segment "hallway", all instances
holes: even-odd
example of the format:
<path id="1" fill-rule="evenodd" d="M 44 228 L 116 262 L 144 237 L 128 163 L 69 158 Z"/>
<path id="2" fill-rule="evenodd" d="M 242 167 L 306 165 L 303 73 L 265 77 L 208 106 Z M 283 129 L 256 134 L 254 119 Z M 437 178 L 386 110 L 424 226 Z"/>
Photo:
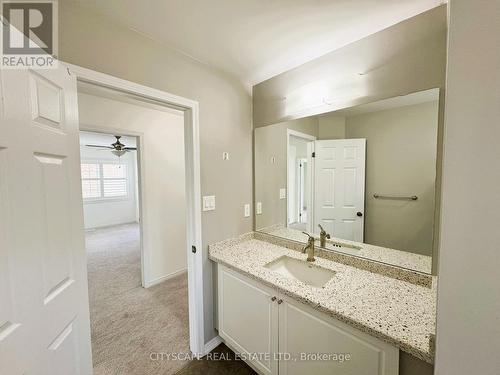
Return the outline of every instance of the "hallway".
<path id="1" fill-rule="evenodd" d="M 140 251 L 140 240 L 139 227 L 136 223 L 86 231 L 86 238 L 93 362 L 95 375 L 160 375 L 173 374 L 186 364 L 182 361 L 150 361 L 150 353 L 158 352 L 165 353 L 189 353 L 187 272 L 148 289 L 141 288 Z"/>

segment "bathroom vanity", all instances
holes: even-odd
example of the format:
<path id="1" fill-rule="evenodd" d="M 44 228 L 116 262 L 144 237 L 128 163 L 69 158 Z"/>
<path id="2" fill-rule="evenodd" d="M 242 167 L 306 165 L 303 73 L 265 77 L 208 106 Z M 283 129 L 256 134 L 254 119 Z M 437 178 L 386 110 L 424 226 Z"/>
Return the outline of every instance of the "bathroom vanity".
<path id="1" fill-rule="evenodd" d="M 226 344 L 239 354 L 260 374 L 294 374 L 397 375 L 400 349 L 428 363 L 433 363 L 433 334 L 435 330 L 435 278 L 429 275 L 430 282 L 427 286 L 386 276 L 374 269 L 369 271 L 318 256 L 314 262 L 307 262 L 306 257 L 293 242 L 270 243 L 260 233 L 252 233 L 209 246 L 209 258 L 217 263 L 218 323 L 219 334 Z"/>
<path id="2" fill-rule="evenodd" d="M 261 374 L 317 374 L 360 375 L 431 374 L 434 354 L 438 247 L 441 171 L 439 167 L 442 148 L 442 119 L 439 112 L 443 102 L 439 87 L 416 92 L 408 92 L 370 102 L 363 98 L 364 105 L 354 100 L 347 106 L 338 106 L 332 101 L 327 108 L 289 114 L 274 123 L 263 124 L 254 128 L 254 146 L 255 232 L 210 246 L 209 257 L 217 263 L 217 321 L 220 338 Z M 283 104 L 291 103 L 294 94 L 281 98 Z M 309 100 L 315 93 L 306 90 L 301 97 Z"/>

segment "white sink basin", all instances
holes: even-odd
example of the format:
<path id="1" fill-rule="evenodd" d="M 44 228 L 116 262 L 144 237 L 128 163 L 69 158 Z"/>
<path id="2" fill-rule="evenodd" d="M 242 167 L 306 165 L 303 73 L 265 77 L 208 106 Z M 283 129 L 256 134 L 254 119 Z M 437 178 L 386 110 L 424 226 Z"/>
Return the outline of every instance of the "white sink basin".
<path id="1" fill-rule="evenodd" d="M 312 286 L 320 288 L 324 286 L 335 274 L 335 271 L 329 270 L 312 264 L 307 262 L 286 256 L 282 256 L 276 260 L 265 265 L 264 267 L 287 277 L 295 279 Z"/>

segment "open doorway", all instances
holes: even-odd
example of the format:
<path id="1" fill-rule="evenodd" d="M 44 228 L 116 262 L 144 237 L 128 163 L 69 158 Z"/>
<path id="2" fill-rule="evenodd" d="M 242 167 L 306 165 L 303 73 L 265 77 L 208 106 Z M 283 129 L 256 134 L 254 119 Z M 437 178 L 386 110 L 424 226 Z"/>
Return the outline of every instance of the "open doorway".
<path id="1" fill-rule="evenodd" d="M 189 323 L 188 302 L 186 202 L 184 135 L 184 116 L 183 112 L 116 91 L 80 82 L 78 88 L 82 184 L 88 276 L 93 364 L 95 374 L 122 373 L 173 373 L 182 367 L 182 361 L 151 362 L 150 355 L 156 352 L 189 352 Z"/>
<path id="2" fill-rule="evenodd" d="M 139 193 L 137 158 L 137 141 L 136 137 L 103 133 L 80 131 L 80 151 L 82 190 L 89 290 L 91 304 L 102 298 L 120 294 L 124 291 L 143 285 Z M 119 139 L 118 147 L 124 150 L 117 150 L 109 145 L 116 144 Z"/>

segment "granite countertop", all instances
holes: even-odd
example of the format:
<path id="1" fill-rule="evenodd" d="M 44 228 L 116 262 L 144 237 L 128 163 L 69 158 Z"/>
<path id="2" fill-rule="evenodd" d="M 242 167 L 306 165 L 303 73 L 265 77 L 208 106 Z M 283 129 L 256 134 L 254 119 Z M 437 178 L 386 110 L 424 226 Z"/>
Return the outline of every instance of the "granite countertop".
<path id="1" fill-rule="evenodd" d="M 296 259 L 305 260 L 306 254 L 267 242 L 255 239 L 252 233 L 237 238 L 220 242 L 209 246 L 209 259 L 241 272 L 247 276 L 264 283 L 293 298 L 369 334 L 395 345 L 405 352 L 432 364 L 434 359 L 433 340 L 435 330 L 437 278 L 433 278 L 432 287 L 428 288 L 317 257 L 314 265 L 333 270 L 337 273 L 323 288 L 316 288 L 277 273 L 263 266 L 285 255 Z"/>
<path id="2" fill-rule="evenodd" d="M 329 249 L 388 264 L 430 274 L 432 269 L 432 257 L 404 251 L 347 240 L 333 237 L 326 242 L 326 248 Z M 281 225 L 262 230 L 264 233 L 305 243 L 308 237 L 299 230 Z M 345 247 L 339 248 L 333 245 L 334 243 L 347 245 Z"/>

